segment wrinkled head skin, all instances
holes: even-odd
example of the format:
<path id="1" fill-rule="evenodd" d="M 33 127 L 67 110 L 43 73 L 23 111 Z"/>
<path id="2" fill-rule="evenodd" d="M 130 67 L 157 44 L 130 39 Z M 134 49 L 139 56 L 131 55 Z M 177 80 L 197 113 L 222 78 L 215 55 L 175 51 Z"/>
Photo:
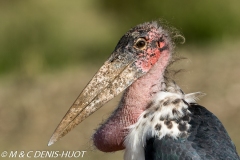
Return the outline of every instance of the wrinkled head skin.
<path id="1" fill-rule="evenodd" d="M 151 102 L 152 94 L 162 89 L 161 88 L 161 83 L 164 82 L 164 72 L 171 58 L 171 54 L 173 49 L 173 45 L 168 31 L 164 30 L 157 22 L 147 22 L 137 26 L 128 31 L 120 40 L 109 58 L 99 70 L 81 93 L 65 115 L 53 134 L 48 145 L 51 145 L 65 135 L 86 118 L 97 110 L 107 102 L 120 93 L 125 90 L 123 97 L 117 109 L 103 125 L 102 124 L 93 136 L 94 145 L 100 150 L 106 152 L 110 152 L 124 149 L 123 143 L 128 131 L 127 127 L 136 122 L 139 116 L 147 107 Z"/>

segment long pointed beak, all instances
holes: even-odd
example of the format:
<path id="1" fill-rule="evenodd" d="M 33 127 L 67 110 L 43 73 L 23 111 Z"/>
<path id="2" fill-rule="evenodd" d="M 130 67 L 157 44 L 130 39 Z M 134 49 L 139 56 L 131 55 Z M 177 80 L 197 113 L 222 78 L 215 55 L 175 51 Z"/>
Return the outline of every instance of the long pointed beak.
<path id="1" fill-rule="evenodd" d="M 110 57 L 99 70 L 78 97 L 65 115 L 56 129 L 53 134 L 48 144 L 48 147 L 54 143 L 69 132 L 80 123 L 89 116 L 97 110 L 104 104 L 110 100 L 124 90 L 143 74 L 142 72 L 138 70 L 134 63 L 134 59 L 131 57 L 126 58 L 122 60 L 112 57 Z"/>

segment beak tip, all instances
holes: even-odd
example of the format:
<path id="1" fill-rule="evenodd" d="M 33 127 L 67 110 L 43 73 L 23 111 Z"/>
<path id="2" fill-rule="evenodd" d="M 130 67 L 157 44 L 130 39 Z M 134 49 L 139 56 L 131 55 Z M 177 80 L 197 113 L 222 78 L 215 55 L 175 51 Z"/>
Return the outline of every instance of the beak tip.
<path id="1" fill-rule="evenodd" d="M 48 146 L 50 146 L 54 144 L 57 140 L 52 136 L 49 141 L 48 144 Z"/>
<path id="2" fill-rule="evenodd" d="M 53 143 L 54 142 L 50 141 L 49 142 L 47 146 L 51 146 Z"/>

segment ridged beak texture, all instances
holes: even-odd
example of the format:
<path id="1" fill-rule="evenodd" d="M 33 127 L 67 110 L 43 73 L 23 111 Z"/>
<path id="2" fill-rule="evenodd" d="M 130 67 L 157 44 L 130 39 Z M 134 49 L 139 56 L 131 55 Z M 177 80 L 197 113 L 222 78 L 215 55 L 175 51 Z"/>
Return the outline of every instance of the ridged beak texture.
<path id="1" fill-rule="evenodd" d="M 48 144 L 48 147 L 54 143 L 73 129 L 77 125 L 97 110 L 104 104 L 113 98 L 128 87 L 132 82 L 144 74 L 141 71 L 137 69 L 134 59 L 135 59 L 133 54 L 122 53 L 118 53 L 114 52 L 112 55 L 104 64 L 94 76 L 87 86 L 85 88 L 78 97 L 65 115 L 56 129 L 53 134 Z"/>

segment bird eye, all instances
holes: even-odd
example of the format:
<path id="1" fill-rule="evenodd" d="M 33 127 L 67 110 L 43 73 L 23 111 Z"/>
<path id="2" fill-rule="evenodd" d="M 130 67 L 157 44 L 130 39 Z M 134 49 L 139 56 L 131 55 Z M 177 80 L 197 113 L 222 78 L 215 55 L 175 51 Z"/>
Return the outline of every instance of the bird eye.
<path id="1" fill-rule="evenodd" d="M 135 47 L 139 49 L 143 49 L 146 45 L 147 43 L 145 39 L 141 38 L 140 38 L 136 41 L 135 46 Z"/>

